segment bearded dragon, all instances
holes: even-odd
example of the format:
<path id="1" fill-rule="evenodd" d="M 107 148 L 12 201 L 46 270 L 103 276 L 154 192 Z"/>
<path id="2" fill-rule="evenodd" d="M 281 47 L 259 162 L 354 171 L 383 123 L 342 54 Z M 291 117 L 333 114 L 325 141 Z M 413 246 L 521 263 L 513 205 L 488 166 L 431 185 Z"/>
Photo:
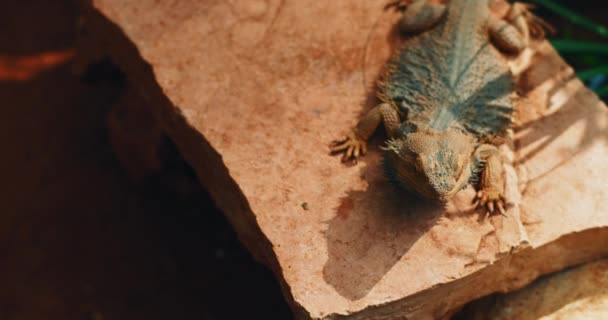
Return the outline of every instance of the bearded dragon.
<path id="1" fill-rule="evenodd" d="M 504 176 L 502 162 L 498 149 L 499 142 L 511 125 L 515 94 L 513 77 L 508 66 L 508 55 L 516 55 L 528 46 L 531 35 L 544 35 L 546 24 L 530 12 L 530 5 L 513 3 L 502 16 L 497 16 L 490 8 L 495 0 L 449 0 L 445 3 L 429 0 L 401 1 L 389 4 L 403 13 L 397 25 L 402 33 L 412 34 L 388 63 L 379 83 L 378 97 L 382 102 L 370 111 L 344 139 L 334 142 L 330 151 L 343 154 L 343 161 L 355 160 L 366 153 L 366 142 L 379 125 L 383 123 L 388 136 L 384 149 L 384 161 L 388 177 L 406 189 L 426 198 L 445 202 L 469 184 L 477 184 L 476 205 L 487 208 L 490 213 L 497 211 L 505 215 Z"/>

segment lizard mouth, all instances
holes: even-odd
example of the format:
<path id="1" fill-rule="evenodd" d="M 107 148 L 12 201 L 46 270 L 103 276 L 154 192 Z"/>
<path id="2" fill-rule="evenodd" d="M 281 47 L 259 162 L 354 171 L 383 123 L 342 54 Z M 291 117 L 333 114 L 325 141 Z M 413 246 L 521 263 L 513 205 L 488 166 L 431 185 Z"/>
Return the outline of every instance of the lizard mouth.
<path id="1" fill-rule="evenodd" d="M 431 157 L 395 149 L 389 147 L 385 156 L 385 168 L 389 178 L 406 189 L 415 193 L 424 198 L 444 203 L 448 202 L 457 193 L 468 184 L 470 173 L 468 161 L 464 160 L 457 163 L 452 160 L 452 164 L 444 159 L 450 159 L 450 156 L 443 155 L 436 157 Z"/>
<path id="2" fill-rule="evenodd" d="M 460 191 L 468 185 L 469 176 L 470 175 L 465 172 L 463 172 L 460 176 L 459 178 L 450 190 L 446 192 L 438 192 L 438 198 L 439 198 L 441 202 L 446 202 L 450 200 L 452 198 Z"/>
<path id="3" fill-rule="evenodd" d="M 441 193 L 438 192 L 438 197 L 439 201 L 443 203 L 447 203 L 456 193 L 462 189 L 460 186 L 456 185 L 453 189 L 447 192 Z"/>
<path id="4" fill-rule="evenodd" d="M 443 203 L 447 202 L 457 194 L 457 193 L 468 185 L 470 175 L 470 171 L 464 169 L 468 166 L 463 166 L 459 173 L 449 182 L 442 180 L 442 183 L 439 185 L 432 185 L 430 186 L 436 194 L 436 198 Z"/>

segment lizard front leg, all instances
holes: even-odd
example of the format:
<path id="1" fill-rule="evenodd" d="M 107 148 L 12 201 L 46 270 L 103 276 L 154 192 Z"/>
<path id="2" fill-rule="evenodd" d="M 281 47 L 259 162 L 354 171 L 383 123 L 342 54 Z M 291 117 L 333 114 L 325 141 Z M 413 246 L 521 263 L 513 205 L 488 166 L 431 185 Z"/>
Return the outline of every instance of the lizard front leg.
<path id="1" fill-rule="evenodd" d="M 352 159 L 356 162 L 358 157 L 365 154 L 367 150 L 366 145 L 367 141 L 382 121 L 389 137 L 393 137 L 400 123 L 400 118 L 396 109 L 388 103 L 382 103 L 368 112 L 364 118 L 360 120 L 355 129 L 343 139 L 334 142 L 330 149 L 332 153 L 345 152 L 341 161 L 345 161 Z"/>
<path id="2" fill-rule="evenodd" d="M 476 196 L 476 200 L 477 206 L 486 207 L 491 214 L 497 209 L 503 215 L 505 215 L 504 179 L 504 174 L 499 152 L 498 148 L 492 145 L 484 144 L 476 149 L 475 154 L 476 160 L 479 162 L 486 163 L 481 173 L 480 188 Z"/>
<path id="3" fill-rule="evenodd" d="M 531 13 L 532 6 L 527 4 L 519 3 L 514 3 L 502 19 L 490 15 L 489 24 L 489 32 L 497 47 L 502 50 L 511 53 L 519 53 L 529 45 L 531 35 L 540 39 L 545 36 L 545 30 L 553 31 L 553 28 L 546 22 Z"/>

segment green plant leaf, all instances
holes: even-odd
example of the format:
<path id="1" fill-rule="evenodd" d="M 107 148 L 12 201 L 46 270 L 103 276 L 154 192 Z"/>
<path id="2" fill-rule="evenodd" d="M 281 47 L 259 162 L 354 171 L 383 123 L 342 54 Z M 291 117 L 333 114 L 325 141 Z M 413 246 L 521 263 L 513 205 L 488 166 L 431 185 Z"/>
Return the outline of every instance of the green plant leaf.
<path id="1" fill-rule="evenodd" d="M 608 75 L 608 65 L 602 65 L 602 66 L 591 68 L 577 72 L 576 74 L 578 78 L 582 81 L 586 81 L 591 79 L 596 76 L 601 75 L 603 74 Z"/>
<path id="2" fill-rule="evenodd" d="M 599 87 L 598 89 L 594 90 L 597 95 L 601 97 L 605 97 L 608 96 L 608 85 L 604 85 L 606 86 Z"/>
<path id="3" fill-rule="evenodd" d="M 554 1 L 550 0 L 532 0 L 532 2 L 544 7 L 558 15 L 559 15 L 570 21 L 572 23 L 592 31 L 600 35 L 608 37 L 608 28 L 600 24 L 594 22 L 589 19 L 582 16 L 563 6 L 558 4 Z"/>
<path id="4" fill-rule="evenodd" d="M 581 41 L 565 39 L 556 39 L 551 41 L 552 45 L 561 53 L 587 53 L 604 54 L 608 54 L 608 44 L 601 43 L 595 42 Z"/>

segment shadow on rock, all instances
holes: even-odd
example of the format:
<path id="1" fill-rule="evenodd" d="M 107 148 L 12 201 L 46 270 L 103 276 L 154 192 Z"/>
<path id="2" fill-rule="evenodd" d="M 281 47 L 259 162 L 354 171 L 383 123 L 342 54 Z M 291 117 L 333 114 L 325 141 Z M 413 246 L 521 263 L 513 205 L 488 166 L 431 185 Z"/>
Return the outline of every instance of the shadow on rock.
<path id="1" fill-rule="evenodd" d="M 374 152 L 367 157 L 367 166 L 362 170 L 362 174 L 369 183 L 368 189 L 363 191 L 351 191 L 341 199 L 341 203 L 335 210 L 336 216 L 328 222 L 328 227 L 325 233 L 328 249 L 328 260 L 324 267 L 323 272 L 325 281 L 334 287 L 338 293 L 351 300 L 362 299 L 384 276 L 435 223 L 444 211 L 441 206 L 423 201 L 400 190 L 383 177 L 381 161 L 378 153 Z"/>
<path id="2" fill-rule="evenodd" d="M 551 157 L 553 161 L 549 163 L 543 162 L 543 170 L 536 170 L 530 179 L 535 180 L 547 175 L 567 163 L 592 146 L 599 138 L 608 144 L 608 134 L 604 109 L 596 106 L 602 102 L 579 82 L 570 68 L 552 50 L 540 49 L 531 60 L 535 61 L 521 74 L 518 85 L 522 94 L 527 93 L 550 79 L 556 80 L 543 98 L 546 106 L 544 110 L 537 108 L 535 114 L 527 114 L 530 110 L 522 110 L 523 116 L 519 125 L 514 128 L 516 133 L 515 145 L 520 154 L 515 165 L 534 165 L 534 161 L 548 147 L 574 126 L 583 125 L 583 130 L 578 134 L 579 138 L 576 144 L 560 149 L 558 153 Z M 559 70 L 555 70 L 555 65 L 562 66 Z"/>

